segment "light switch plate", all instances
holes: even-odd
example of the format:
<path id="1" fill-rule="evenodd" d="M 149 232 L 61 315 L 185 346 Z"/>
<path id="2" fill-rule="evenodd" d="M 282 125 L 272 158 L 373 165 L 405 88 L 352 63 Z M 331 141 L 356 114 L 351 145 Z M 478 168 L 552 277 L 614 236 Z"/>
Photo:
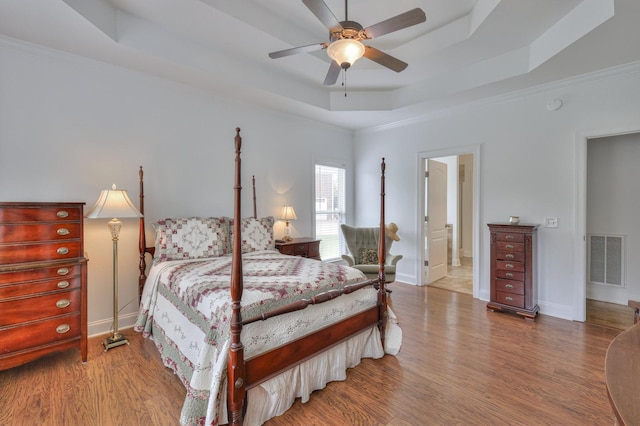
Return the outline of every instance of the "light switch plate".
<path id="1" fill-rule="evenodd" d="M 545 218 L 545 227 L 550 228 L 557 228 L 558 226 L 558 218 L 557 218 L 547 217 L 549 218 Z"/>

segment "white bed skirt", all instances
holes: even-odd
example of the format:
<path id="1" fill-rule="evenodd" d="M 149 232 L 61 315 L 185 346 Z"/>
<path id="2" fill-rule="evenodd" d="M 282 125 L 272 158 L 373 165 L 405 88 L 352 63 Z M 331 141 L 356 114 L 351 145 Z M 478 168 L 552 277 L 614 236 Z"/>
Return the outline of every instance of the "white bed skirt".
<path id="1" fill-rule="evenodd" d="M 386 348 L 382 348 L 379 331 L 377 327 L 370 328 L 286 371 L 273 378 L 266 381 L 248 391 L 248 405 L 243 424 L 249 426 L 256 426 L 261 425 L 268 420 L 284 413 L 294 404 L 296 398 L 300 398 L 303 403 L 308 401 L 312 392 L 324 388 L 329 382 L 346 380 L 346 369 L 356 367 L 362 358 L 381 358 L 384 354 L 397 355 L 402 339 L 402 332 L 392 311 L 389 308 L 389 319 L 386 330 L 385 344 Z M 222 420 L 227 418 L 226 399 L 219 408 Z"/>

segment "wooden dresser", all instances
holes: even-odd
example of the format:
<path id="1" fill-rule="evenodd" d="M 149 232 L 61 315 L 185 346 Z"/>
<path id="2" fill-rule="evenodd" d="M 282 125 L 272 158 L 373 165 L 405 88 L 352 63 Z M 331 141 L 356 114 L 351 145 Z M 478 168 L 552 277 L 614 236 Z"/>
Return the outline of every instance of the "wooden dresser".
<path id="1" fill-rule="evenodd" d="M 508 311 L 516 313 L 528 319 L 534 320 L 539 310 L 537 298 L 536 265 L 537 225 L 533 224 L 522 224 L 514 225 L 507 223 L 492 223 L 488 225 L 490 232 L 490 271 L 491 275 L 490 290 L 490 301 L 487 305 L 487 309 L 493 311 Z"/>
<path id="2" fill-rule="evenodd" d="M 312 259 L 321 260 L 320 255 L 320 248 L 319 250 L 320 241 L 309 237 L 304 237 L 300 238 L 294 238 L 290 241 L 284 242 L 276 242 L 275 248 L 283 254 L 295 256 L 307 257 Z"/>
<path id="3" fill-rule="evenodd" d="M 51 352 L 76 347 L 80 349 L 82 362 L 87 362 L 87 261 L 84 257 L 83 238 L 83 203 L 60 203 L 0 202 L 0 371 L 32 360 Z"/>

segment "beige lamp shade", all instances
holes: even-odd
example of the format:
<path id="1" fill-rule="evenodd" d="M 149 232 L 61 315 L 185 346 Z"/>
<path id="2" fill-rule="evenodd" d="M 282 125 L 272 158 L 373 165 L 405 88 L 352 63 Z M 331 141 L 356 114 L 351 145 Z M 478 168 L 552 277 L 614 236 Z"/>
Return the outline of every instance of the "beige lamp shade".
<path id="1" fill-rule="evenodd" d="M 117 190 L 115 183 L 110 190 L 102 190 L 98 200 L 92 208 L 86 215 L 86 217 L 91 219 L 102 218 L 138 218 L 143 216 L 134 205 L 128 196 L 126 190 Z"/>
<path id="2" fill-rule="evenodd" d="M 292 220 L 296 220 L 297 218 L 294 208 L 290 205 L 284 205 L 281 211 L 280 220 L 284 220 L 287 221 Z"/>

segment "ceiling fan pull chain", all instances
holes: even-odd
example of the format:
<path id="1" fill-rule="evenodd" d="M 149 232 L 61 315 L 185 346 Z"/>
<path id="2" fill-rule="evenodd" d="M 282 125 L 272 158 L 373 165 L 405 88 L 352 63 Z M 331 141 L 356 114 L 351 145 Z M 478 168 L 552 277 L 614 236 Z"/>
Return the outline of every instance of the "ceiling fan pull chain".
<path id="1" fill-rule="evenodd" d="M 347 97 L 347 93 L 346 76 L 347 70 L 345 69 L 343 69 L 343 80 L 342 85 L 344 88 L 344 96 Z"/>

